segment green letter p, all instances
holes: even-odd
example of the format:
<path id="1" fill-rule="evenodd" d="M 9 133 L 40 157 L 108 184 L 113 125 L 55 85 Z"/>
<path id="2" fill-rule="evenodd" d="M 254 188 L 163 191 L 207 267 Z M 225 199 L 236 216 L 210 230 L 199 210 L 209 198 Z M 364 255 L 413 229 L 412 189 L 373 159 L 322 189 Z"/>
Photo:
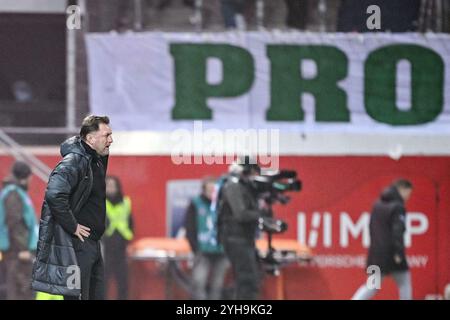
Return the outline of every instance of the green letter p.
<path id="1" fill-rule="evenodd" d="M 207 103 L 207 98 L 212 97 L 235 97 L 241 95 L 249 90 L 253 82 L 254 76 L 254 66 L 253 59 L 248 51 L 240 47 L 224 44 L 206 44 L 178 43 L 170 45 L 170 52 L 174 58 L 175 66 L 175 105 L 172 111 L 172 118 L 176 120 L 203 119 L 212 119 L 212 112 Z M 216 84 L 209 84 L 207 81 L 207 58 L 218 58 L 222 63 L 222 79 L 220 83 Z"/>

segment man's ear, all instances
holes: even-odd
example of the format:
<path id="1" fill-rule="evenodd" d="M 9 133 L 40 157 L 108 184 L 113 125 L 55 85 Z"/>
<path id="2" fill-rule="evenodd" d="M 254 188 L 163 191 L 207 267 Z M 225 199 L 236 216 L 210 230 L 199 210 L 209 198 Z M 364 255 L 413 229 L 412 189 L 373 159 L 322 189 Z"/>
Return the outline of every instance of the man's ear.
<path id="1" fill-rule="evenodd" d="M 86 136 L 86 142 L 88 142 L 90 144 L 94 143 L 93 142 L 94 136 L 90 133 L 89 132 Z"/>

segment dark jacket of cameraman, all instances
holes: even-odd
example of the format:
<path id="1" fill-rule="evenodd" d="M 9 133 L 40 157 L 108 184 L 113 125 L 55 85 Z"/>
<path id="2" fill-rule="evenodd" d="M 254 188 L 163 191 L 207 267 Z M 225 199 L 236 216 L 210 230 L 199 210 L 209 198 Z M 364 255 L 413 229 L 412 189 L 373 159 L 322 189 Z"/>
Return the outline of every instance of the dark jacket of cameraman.
<path id="1" fill-rule="evenodd" d="M 245 178 L 239 178 L 234 176 L 230 176 L 225 183 L 219 195 L 219 238 L 224 247 L 227 256 L 231 264 L 235 278 L 236 288 L 236 299 L 241 300 L 251 300 L 258 299 L 260 284 L 260 266 L 255 243 L 255 236 L 258 220 L 262 213 L 258 208 L 256 197 L 250 184 Z"/>
<path id="2" fill-rule="evenodd" d="M 230 237 L 244 239 L 250 242 L 254 242 L 258 219 L 261 215 L 255 195 L 249 182 L 247 182 L 235 176 L 230 176 L 225 183 L 221 192 L 219 206 L 219 236 L 221 241 L 226 237 Z"/>

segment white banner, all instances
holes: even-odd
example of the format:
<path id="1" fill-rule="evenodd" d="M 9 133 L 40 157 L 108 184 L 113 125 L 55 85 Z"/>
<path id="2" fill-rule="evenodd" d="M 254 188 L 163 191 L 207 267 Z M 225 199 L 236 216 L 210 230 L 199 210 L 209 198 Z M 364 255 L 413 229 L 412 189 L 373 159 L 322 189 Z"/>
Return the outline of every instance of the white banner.
<path id="1" fill-rule="evenodd" d="M 322 34 L 291 32 L 166 33 L 152 32 L 133 34 L 89 34 L 87 39 L 91 113 L 110 115 L 116 131 L 170 131 L 182 128 L 193 131 L 195 120 L 202 120 L 202 129 L 280 129 L 282 134 L 343 135 L 393 135 L 401 138 L 417 136 L 448 137 L 450 133 L 450 36 L 442 34 Z"/>

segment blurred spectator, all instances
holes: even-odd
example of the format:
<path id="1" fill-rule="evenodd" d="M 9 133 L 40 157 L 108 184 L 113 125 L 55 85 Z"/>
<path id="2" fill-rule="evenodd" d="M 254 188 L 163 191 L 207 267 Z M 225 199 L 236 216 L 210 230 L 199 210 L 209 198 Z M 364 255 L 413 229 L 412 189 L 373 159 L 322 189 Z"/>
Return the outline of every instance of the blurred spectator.
<path id="1" fill-rule="evenodd" d="M 188 7 L 195 11 L 190 15 L 189 20 L 191 24 L 196 26 L 200 25 L 201 28 L 207 30 L 219 30 L 223 28 L 223 21 L 220 8 L 220 4 L 219 0 L 213 0 L 201 1 L 201 9 L 196 6 L 197 1 L 193 0 L 183 0 L 183 4 Z"/>
<path id="2" fill-rule="evenodd" d="M 12 90 L 14 95 L 14 99 L 18 102 L 30 102 L 34 99 L 32 90 L 31 85 L 27 82 L 23 80 L 19 80 L 14 82 L 12 86 Z"/>
<path id="3" fill-rule="evenodd" d="M 448 0 L 342 0 L 338 1 L 320 0 L 198 0 L 97 0 L 87 2 L 87 11 L 90 16 L 90 31 L 107 31 L 116 30 L 120 32 L 133 29 L 137 31 L 141 29 L 147 30 L 156 29 L 171 31 L 191 31 L 200 29 L 207 30 L 220 30 L 224 26 L 228 29 L 252 29 L 262 21 L 266 29 L 287 27 L 301 30 L 336 31 L 349 32 L 389 31 L 394 32 L 419 31 L 450 32 L 450 4 Z M 366 10 L 371 5 L 378 5 L 381 10 L 381 30 L 368 30 L 366 23 L 370 15 Z M 258 14 L 263 11 L 263 15 Z"/>
<path id="4" fill-rule="evenodd" d="M 250 16 L 254 15 L 255 0 L 221 0 L 221 5 L 222 15 L 224 20 L 224 24 L 227 29 L 236 29 L 234 28 L 242 29 L 246 29 L 247 24 L 250 19 Z"/>
<path id="5" fill-rule="evenodd" d="M 337 30 L 340 32 L 363 32 L 380 31 L 401 32 L 416 31 L 418 26 L 418 19 L 421 0 L 341 0 L 341 5 L 339 9 L 338 26 Z M 381 30 L 369 30 L 367 27 L 367 20 L 370 16 L 367 12 L 367 8 L 372 5 L 376 5 L 380 7 L 381 15 Z"/>
<path id="6" fill-rule="evenodd" d="M 161 10 L 170 4 L 171 0 L 99 0 L 95 1 L 87 1 L 88 12 L 95 12 L 94 16 L 90 17 L 91 31 L 95 31 L 106 32 L 114 30 L 121 32 L 134 29 L 138 26 L 141 28 L 147 23 L 150 18 L 147 13 L 150 8 L 153 10 L 156 9 Z"/>
<path id="7" fill-rule="evenodd" d="M 153 16 L 156 15 L 156 16 L 162 11 L 170 6 L 173 0 L 117 0 L 119 1 L 117 5 L 118 11 L 116 22 L 116 30 L 120 32 L 133 29 L 137 31 L 142 28 L 151 23 L 154 18 Z M 151 16 L 149 13 L 150 10 L 153 14 Z"/>
<path id="8" fill-rule="evenodd" d="M 156 27 L 162 25 L 162 20 L 164 16 L 163 14 L 166 10 L 171 8 L 173 4 L 173 0 L 141 0 L 141 7 L 142 13 L 141 18 L 143 27 L 152 26 Z"/>
<path id="9" fill-rule="evenodd" d="M 261 26 L 267 29 L 277 28 L 278 29 L 284 29 L 286 26 L 287 9 L 286 5 L 285 0 L 274 0 L 270 1 L 260 0 L 256 0 L 253 8 L 252 6 L 252 11 L 248 12 L 249 18 L 249 25 L 258 27 Z M 261 13 L 261 4 L 263 9 Z"/>
<path id="10" fill-rule="evenodd" d="M 418 22 L 419 25 L 418 28 L 420 32 L 450 32 L 450 2 L 447 0 L 421 0 L 420 10 Z"/>
<path id="11" fill-rule="evenodd" d="M 115 280 L 117 285 L 118 300 L 126 300 L 128 297 L 128 276 L 127 253 L 127 246 L 129 242 L 133 237 L 133 223 L 131 209 L 131 201 L 129 197 L 124 196 L 120 180 L 114 176 L 108 176 L 106 179 L 106 206 L 107 226 L 103 240 L 104 248 L 106 285 L 108 287 L 112 280 Z"/>
<path id="12" fill-rule="evenodd" d="M 287 8 L 287 12 L 286 23 L 287 27 L 296 29 L 305 30 L 307 21 L 308 13 L 307 11 L 308 7 L 308 0 L 285 0 Z"/>
<path id="13" fill-rule="evenodd" d="M 34 209 L 30 198 L 27 192 L 32 173 L 30 168 L 25 162 L 16 161 L 11 170 L 11 176 L 4 181 L 4 187 L 0 194 L 0 252 L 5 263 L 6 299 L 11 300 L 29 300 L 33 299 L 33 293 L 30 286 L 30 278 L 32 267 L 33 253 L 36 249 L 37 243 L 37 223 Z"/>
<path id="14" fill-rule="evenodd" d="M 248 156 L 241 158 L 229 167 L 229 174 L 221 179 L 222 186 L 218 192 L 217 201 L 218 213 L 219 219 L 218 223 L 220 244 L 223 244 L 225 252 L 230 261 L 235 279 L 236 289 L 235 296 L 237 300 L 253 300 L 258 299 L 260 292 L 262 276 L 261 262 L 259 258 L 256 246 L 256 238 L 258 231 L 258 219 L 268 214 L 268 210 L 260 206 L 252 184 L 252 178 L 260 173 L 260 167 L 256 164 L 256 160 Z"/>
<path id="15" fill-rule="evenodd" d="M 406 257 L 405 250 L 404 238 L 406 215 L 405 203 L 409 200 L 412 190 L 412 184 L 407 180 L 399 179 L 383 191 L 379 199 L 375 204 L 372 210 L 369 227 L 370 229 L 370 244 L 367 261 L 367 266 L 376 266 L 380 268 L 381 276 L 384 277 L 389 275 L 393 277 L 399 289 L 401 300 L 408 300 L 412 299 L 411 277 Z M 365 300 L 369 299 L 376 294 L 379 288 L 368 288 L 367 284 L 363 284 L 354 295 L 352 299 L 357 300 Z"/>
<path id="16" fill-rule="evenodd" d="M 223 24 L 220 7 L 220 3 L 219 0 L 208 0 L 203 2 L 203 27 L 206 29 L 217 29 L 221 28 Z"/>
<path id="17" fill-rule="evenodd" d="M 218 242 L 217 235 L 217 220 L 216 211 L 211 209 L 211 200 L 215 186 L 215 179 L 211 178 L 205 178 L 202 182 L 202 194 L 192 200 L 187 210 L 185 223 L 186 231 L 186 236 L 195 255 L 194 266 L 192 272 L 192 298 L 198 300 L 203 300 L 207 299 L 216 300 L 221 298 L 224 280 L 229 264 L 222 247 Z M 211 275 L 211 278 L 208 286 L 208 279 Z"/>
<path id="18" fill-rule="evenodd" d="M 117 11 L 117 15 L 115 25 L 115 29 L 120 32 L 122 32 L 133 28 L 132 22 L 133 20 L 133 2 L 135 1 L 125 0 L 118 0 L 117 7 L 118 7 Z"/>

